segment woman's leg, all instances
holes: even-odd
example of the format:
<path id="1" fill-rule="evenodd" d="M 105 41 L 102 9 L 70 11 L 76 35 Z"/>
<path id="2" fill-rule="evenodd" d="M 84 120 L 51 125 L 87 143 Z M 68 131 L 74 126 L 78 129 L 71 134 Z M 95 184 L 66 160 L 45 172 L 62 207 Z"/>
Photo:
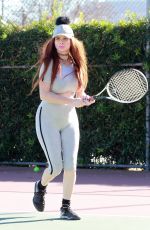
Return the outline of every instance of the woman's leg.
<path id="1" fill-rule="evenodd" d="M 73 170 L 64 170 L 63 181 L 63 199 L 70 200 L 71 198 L 72 193 L 73 191 L 74 185 L 76 181 L 76 171 L 75 169 Z"/>
<path id="2" fill-rule="evenodd" d="M 64 168 L 63 183 L 63 197 L 61 211 L 61 218 L 66 219 L 79 220 L 80 218 L 79 216 L 70 209 L 70 201 L 73 190 L 74 185 L 76 180 L 76 173 L 77 159 L 79 143 L 79 132 L 78 121 L 76 118 L 73 123 L 69 125 L 64 129 L 61 132 L 62 145 L 63 159 Z"/>
<path id="3" fill-rule="evenodd" d="M 61 131 L 62 148 L 63 158 L 64 171 L 63 182 L 63 198 L 68 200 L 71 199 L 72 191 L 73 191 L 73 187 L 75 183 L 76 179 L 76 173 L 77 159 L 79 144 L 79 129 L 78 120 L 76 116 L 74 117 L 74 121 Z"/>
<path id="4" fill-rule="evenodd" d="M 62 162 L 62 155 L 61 142 L 61 138 L 60 133 L 56 126 L 54 125 L 52 120 L 50 118 L 50 114 L 48 114 L 46 110 L 41 107 L 40 107 L 36 115 L 36 131 L 38 139 L 43 150 L 45 154 L 46 158 L 48 162 L 48 168 L 46 169 L 45 170 L 42 177 L 42 184 L 43 186 L 47 185 L 49 181 L 59 174 L 62 170 L 63 167 Z"/>
<path id="5" fill-rule="evenodd" d="M 38 211 L 44 211 L 45 203 L 45 197 L 46 187 L 51 180 L 59 174 L 62 170 L 62 156 L 60 132 L 59 131 L 54 125 L 49 113 L 48 114 L 45 108 L 43 110 L 42 106 L 39 106 L 36 116 L 36 130 L 38 139 L 44 152 L 48 162 L 48 166 L 49 166 L 44 172 L 42 176 L 41 180 L 35 183 L 35 188 L 34 192 L 33 203 L 35 207 Z"/>

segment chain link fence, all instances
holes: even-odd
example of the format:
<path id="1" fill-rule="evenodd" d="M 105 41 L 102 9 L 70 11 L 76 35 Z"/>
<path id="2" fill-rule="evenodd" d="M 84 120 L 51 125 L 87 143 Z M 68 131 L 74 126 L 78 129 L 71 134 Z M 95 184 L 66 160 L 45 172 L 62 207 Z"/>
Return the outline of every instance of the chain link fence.
<path id="1" fill-rule="evenodd" d="M 38 21 L 45 16 L 49 19 L 54 15 L 65 15 L 70 17 L 72 23 L 80 21 L 81 19 L 88 22 L 94 19 L 99 20 L 105 20 L 110 21 L 115 23 L 122 19 L 128 19 L 130 15 L 135 15 L 140 18 L 142 17 L 146 17 L 146 0 L 12 0 L 0 0 L 0 16 L 4 22 L 12 22 L 20 25 L 24 25 L 32 22 L 33 21 Z"/>

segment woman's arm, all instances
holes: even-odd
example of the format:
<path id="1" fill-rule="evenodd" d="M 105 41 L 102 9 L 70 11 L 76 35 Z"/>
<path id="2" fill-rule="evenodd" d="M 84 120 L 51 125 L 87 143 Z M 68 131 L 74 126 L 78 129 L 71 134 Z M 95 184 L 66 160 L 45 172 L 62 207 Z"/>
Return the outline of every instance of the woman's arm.
<path id="1" fill-rule="evenodd" d="M 76 93 L 76 97 L 78 98 L 82 98 L 83 101 L 87 101 L 92 102 L 94 103 L 95 101 L 93 97 L 86 94 L 83 88 L 80 88 Z"/>
<path id="2" fill-rule="evenodd" d="M 77 90 L 76 95 L 77 98 L 81 98 L 87 94 L 85 93 L 83 88 L 81 88 Z"/>
<path id="3" fill-rule="evenodd" d="M 44 76 L 44 78 L 42 81 L 40 78 L 45 68 L 44 63 L 41 65 L 39 73 L 39 89 L 40 99 L 49 103 L 56 104 L 71 104 L 73 103 L 73 99 L 68 97 L 51 92 L 50 91 L 50 87 L 51 77 L 52 71 L 53 61 L 51 61 L 46 72 Z"/>
<path id="4" fill-rule="evenodd" d="M 40 99 L 49 102 L 47 103 L 56 104 L 66 104 L 70 105 L 74 107 L 81 107 L 86 105 L 86 103 L 81 99 L 83 98 L 71 98 L 61 95 L 54 93 L 50 91 L 50 84 L 45 82 L 41 80 L 39 82 L 39 87 Z"/>
<path id="5" fill-rule="evenodd" d="M 51 79 L 50 79 L 52 68 L 52 64 L 51 62 L 46 73 L 42 82 L 41 78 L 39 81 L 39 87 L 40 99 L 49 103 L 54 104 L 67 104 L 77 108 L 90 105 L 91 104 L 90 101 L 84 100 L 86 99 L 79 94 L 77 97 L 78 98 L 72 98 L 65 96 L 67 95 L 62 95 L 54 93 L 50 91 L 50 83 Z M 39 77 L 40 77 L 44 70 L 44 65 L 43 63 L 40 69 Z"/>

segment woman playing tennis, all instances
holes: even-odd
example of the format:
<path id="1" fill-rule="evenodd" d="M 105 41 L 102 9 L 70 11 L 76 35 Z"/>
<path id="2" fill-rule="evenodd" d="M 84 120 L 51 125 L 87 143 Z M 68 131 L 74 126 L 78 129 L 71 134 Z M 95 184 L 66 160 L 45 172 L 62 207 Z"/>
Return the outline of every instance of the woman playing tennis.
<path id="1" fill-rule="evenodd" d="M 37 81 L 34 77 L 32 92 L 39 84 L 39 89 L 41 102 L 37 110 L 36 117 L 36 130 L 37 136 L 48 162 L 48 168 L 45 169 L 41 179 L 35 183 L 35 187 L 33 201 L 34 207 L 39 211 L 44 211 L 45 203 L 45 198 L 46 188 L 49 182 L 51 181 L 63 171 L 63 191 L 62 204 L 60 210 L 62 219 L 79 220 L 80 218 L 70 207 L 70 201 L 76 179 L 77 158 L 79 143 L 79 127 L 76 109 L 80 107 L 89 106 L 95 102 L 94 98 L 86 95 L 85 90 L 88 82 L 87 67 L 87 61 L 84 47 L 81 41 L 75 38 L 73 31 L 69 25 L 69 19 L 66 17 L 58 17 L 56 23 L 52 38 L 45 42 L 43 46 L 39 61 L 40 65 L 38 73 L 39 77 Z"/>

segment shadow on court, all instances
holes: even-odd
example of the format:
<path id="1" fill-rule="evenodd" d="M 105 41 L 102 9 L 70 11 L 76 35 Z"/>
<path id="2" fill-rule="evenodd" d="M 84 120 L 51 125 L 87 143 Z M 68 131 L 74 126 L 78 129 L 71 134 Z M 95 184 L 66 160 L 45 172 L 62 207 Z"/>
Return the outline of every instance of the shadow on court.
<path id="1" fill-rule="evenodd" d="M 31 216 L 33 215 L 27 217 L 23 216 L 22 217 L 18 216 L 18 215 L 17 213 L 15 217 L 10 217 L 0 218 L 0 225 L 4 225 L 17 224 L 21 223 L 21 224 L 38 222 L 53 221 L 63 221 L 62 219 L 58 218 L 47 218 L 39 219 L 35 219 L 34 220 L 35 216 Z"/>

